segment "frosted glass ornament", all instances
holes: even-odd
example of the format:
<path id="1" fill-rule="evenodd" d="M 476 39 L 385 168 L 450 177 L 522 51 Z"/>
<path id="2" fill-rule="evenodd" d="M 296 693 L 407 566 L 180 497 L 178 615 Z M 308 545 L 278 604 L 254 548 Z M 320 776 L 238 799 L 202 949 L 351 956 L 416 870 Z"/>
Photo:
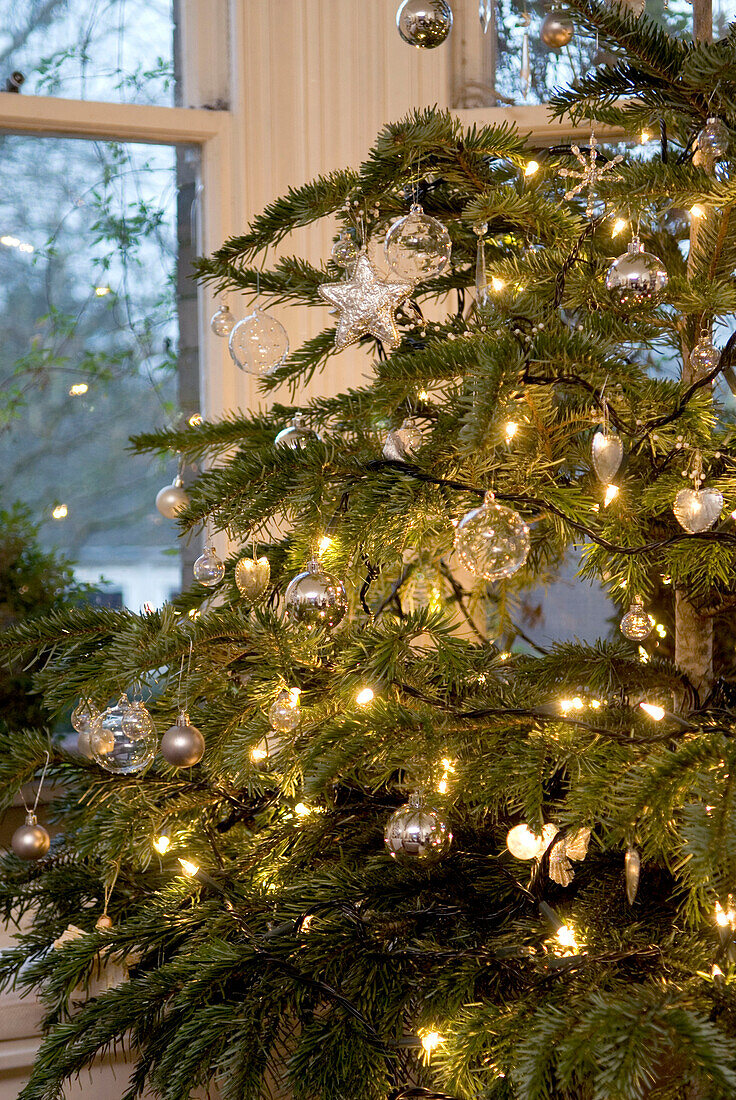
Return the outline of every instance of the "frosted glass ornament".
<path id="1" fill-rule="evenodd" d="M 705 531 L 714 525 L 721 515 L 723 504 L 723 496 L 719 491 L 711 488 L 703 488 L 699 489 L 687 488 L 678 492 L 673 507 L 674 514 L 682 527 L 690 533 L 697 533 Z"/>
<path id="2" fill-rule="evenodd" d="M 127 695 L 123 694 L 115 705 L 106 709 L 93 721 L 90 731 L 90 747 L 94 760 L 106 770 L 114 774 L 130 774 L 140 771 L 150 763 L 155 753 L 157 741 L 155 732 L 151 732 L 142 737 L 133 739 L 125 732 L 123 723 L 130 706 Z"/>
<path id="3" fill-rule="evenodd" d="M 451 7 L 447 0 L 403 0 L 397 11 L 396 18 L 397 29 L 404 42 L 419 49 L 433 49 L 442 44 L 450 33 L 453 23 L 453 15 Z"/>
<path id="4" fill-rule="evenodd" d="M 208 546 L 200 557 L 194 562 L 193 571 L 194 578 L 201 584 L 207 587 L 214 587 L 221 582 L 225 574 L 225 565 L 216 553 L 214 547 Z"/>
<path id="5" fill-rule="evenodd" d="M 613 300 L 621 307 L 639 307 L 645 305 L 653 305 L 660 301 L 668 284 L 668 275 L 661 260 L 654 254 L 645 252 L 639 238 L 635 236 L 630 243 L 626 252 L 613 261 L 607 273 L 605 285 Z"/>
<path id="6" fill-rule="evenodd" d="M 455 535 L 455 550 L 463 563 L 471 572 L 488 580 L 496 580 L 510 576 L 524 565 L 530 549 L 529 529 L 519 515 L 511 509 L 495 503 L 494 493 L 490 492 L 485 495 L 483 505 L 467 513 L 458 524 Z"/>
<path id="7" fill-rule="evenodd" d="M 318 560 L 314 559 L 309 562 L 306 570 L 293 578 L 286 589 L 285 596 L 286 611 L 293 621 L 304 625 L 311 629 L 320 625 L 332 629 L 339 624 L 345 615 L 348 607 L 347 597 L 344 586 L 338 578 L 323 570 Z"/>
<path id="8" fill-rule="evenodd" d="M 284 362 L 289 350 L 288 336 L 284 327 L 277 319 L 257 307 L 253 312 L 235 325 L 229 337 L 229 348 L 232 359 L 241 370 L 256 376 L 265 376 L 271 373 Z"/>
<path id="9" fill-rule="evenodd" d="M 385 830 L 384 837 L 386 848 L 394 859 L 406 857 L 410 859 L 427 860 L 440 857 L 448 851 L 452 841 L 452 834 L 437 809 L 425 804 L 420 795 L 413 795 L 408 804 L 395 811 L 388 820 Z"/>
<path id="10" fill-rule="evenodd" d="M 644 608 L 642 600 L 639 596 L 635 596 L 632 600 L 628 610 L 620 620 L 620 629 L 623 635 L 631 641 L 640 642 L 646 639 L 651 633 L 654 627 L 654 619 Z"/>
<path id="11" fill-rule="evenodd" d="M 419 282 L 436 277 L 444 271 L 450 260 L 452 246 L 448 229 L 437 219 L 426 215 L 420 204 L 413 204 L 408 215 L 395 221 L 386 234 L 385 245 L 385 256 L 392 270 L 402 278 L 410 282 Z"/>

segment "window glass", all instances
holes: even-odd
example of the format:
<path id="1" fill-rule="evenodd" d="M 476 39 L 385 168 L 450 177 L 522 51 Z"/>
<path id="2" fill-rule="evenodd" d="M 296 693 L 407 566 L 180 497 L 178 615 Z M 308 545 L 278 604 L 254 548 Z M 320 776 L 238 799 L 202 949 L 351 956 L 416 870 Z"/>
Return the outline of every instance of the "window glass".
<path id="1" fill-rule="evenodd" d="M 16 71 L 24 75 L 23 93 L 81 99 L 174 105 L 173 57 L 173 20 L 171 0 L 22 0 L 0 0 L 0 89 L 6 88 L 6 80 Z"/>
<path id="2" fill-rule="evenodd" d="M 42 543 L 61 548 L 78 563 L 78 578 L 93 581 L 103 574 L 115 599 L 136 610 L 146 603 L 156 606 L 181 586 L 176 524 L 160 516 L 154 505 L 158 489 L 172 481 L 177 468 L 127 452 L 130 435 L 178 421 L 179 287 L 183 285 L 187 309 L 195 308 L 187 287 L 190 273 L 180 245 L 188 246 L 197 159 L 192 149 L 7 135 L 0 136 L 3 184 L 0 190 L 0 315 L 3 337 L 0 347 L 0 454 L 5 492 L 27 503 L 41 526 Z M 183 225 L 177 226 L 177 205 Z"/>

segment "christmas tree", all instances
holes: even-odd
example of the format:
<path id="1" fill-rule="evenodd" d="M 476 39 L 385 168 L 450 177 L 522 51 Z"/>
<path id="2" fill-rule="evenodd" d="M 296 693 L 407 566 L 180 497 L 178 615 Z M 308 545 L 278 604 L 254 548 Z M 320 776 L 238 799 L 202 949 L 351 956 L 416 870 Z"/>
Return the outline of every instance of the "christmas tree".
<path id="1" fill-rule="evenodd" d="M 76 608 L 10 630 L 3 647 L 17 661 L 54 647 L 35 681 L 54 710 L 82 700 L 74 720 L 91 759 L 50 747 L 58 836 L 41 859 L 2 859 L 4 912 L 28 918 L 16 948 L 2 955 L 2 980 L 42 992 L 49 1031 L 23 1096 L 39 1100 L 60 1096 L 64 1080 L 120 1042 L 137 1058 L 127 1097 L 148 1088 L 170 1100 L 214 1084 L 223 1097 L 481 1096 L 519 1100 L 732 1097 L 736 1092 L 736 820 L 733 659 L 727 623 L 736 590 L 736 437 L 721 385 L 733 381 L 733 336 L 718 350 L 736 312 L 733 160 L 736 96 L 733 36 L 711 45 L 679 41 L 623 8 L 572 0 L 577 27 L 626 59 L 591 71 L 551 104 L 581 122 L 657 133 L 658 143 L 614 155 L 591 140 L 576 150 L 534 151 L 506 124 L 464 131 L 451 115 L 430 109 L 385 128 L 362 166 L 323 177 L 280 198 L 200 268 L 216 289 L 257 295 L 257 311 L 230 333 L 234 357 L 261 377 L 264 395 L 288 382 L 295 402 L 137 439 L 140 452 L 175 451 L 208 469 L 176 507 L 183 533 L 206 524 L 239 547 L 223 562 L 209 549 L 195 568 L 199 582 L 159 613 Z M 599 577 L 625 616 L 617 639 L 536 650 L 520 641 L 513 612 L 525 590 L 576 547 L 582 549 L 581 579 Z M 322 269 L 285 255 L 267 270 L 262 257 L 294 229 L 331 215 L 337 219 L 336 247 Z M 41 774 L 48 738 L 15 730 L 3 734 L 3 800 Z M 334 311 L 335 324 L 286 356 L 283 332 L 267 307 L 284 302 Z M 361 355 L 364 377 L 345 393 L 299 402 L 299 388 L 334 354 Z M 93 998 L 82 991 L 101 961 L 116 960 L 124 979 Z M 50 951 L 69 924 L 78 931 Z"/>

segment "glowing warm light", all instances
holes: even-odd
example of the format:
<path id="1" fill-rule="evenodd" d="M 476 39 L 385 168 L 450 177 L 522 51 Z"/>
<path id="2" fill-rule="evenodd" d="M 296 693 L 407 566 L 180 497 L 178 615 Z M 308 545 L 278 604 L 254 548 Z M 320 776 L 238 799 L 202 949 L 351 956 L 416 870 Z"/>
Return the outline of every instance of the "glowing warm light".
<path id="1" fill-rule="evenodd" d="M 647 130 L 643 129 L 640 135 L 640 140 L 642 144 L 647 143 L 651 138 L 651 134 Z"/>
<path id="2" fill-rule="evenodd" d="M 490 281 L 492 290 L 496 292 L 502 291 L 506 285 L 504 280 L 494 276 Z"/>
<path id="3" fill-rule="evenodd" d="M 289 701 L 291 707 L 299 707 L 300 701 L 301 689 L 293 687 L 288 689 L 290 698 Z"/>
<path id="4" fill-rule="evenodd" d="M 568 699 L 560 699 L 560 706 L 564 713 L 571 708 L 572 704 L 572 700 Z"/>
<path id="5" fill-rule="evenodd" d="M 584 709 L 584 704 L 583 700 L 579 697 L 574 697 L 571 702 L 572 709 L 579 710 Z"/>
<path id="6" fill-rule="evenodd" d="M 501 661 L 505 661 L 509 659 L 511 655 L 511 653 L 507 651 L 499 653 L 499 658 Z"/>
<path id="7" fill-rule="evenodd" d="M 426 390 L 422 390 L 418 392 L 417 397 L 420 400 L 425 401 L 429 399 L 429 394 Z"/>
<path id="8" fill-rule="evenodd" d="M 667 630 L 663 624 L 656 624 L 655 628 L 657 633 L 661 638 L 665 638 L 667 634 Z"/>
<path id="9" fill-rule="evenodd" d="M 95 286 L 95 295 L 98 297 L 103 297 L 110 293 L 110 286 Z"/>
<path id="10" fill-rule="evenodd" d="M 21 242 L 17 238 L 7 235 L 3 235 L 0 239 L 0 243 L 7 247 L 18 247 Z"/>
<path id="11" fill-rule="evenodd" d="M 444 777 L 439 780 L 437 787 L 438 792 L 442 794 L 446 794 L 448 790 L 448 779 Z"/>
<path id="12" fill-rule="evenodd" d="M 30 244 L 25 242 L 21 242 L 18 246 L 18 250 L 23 253 L 27 253 L 29 254 L 34 252 L 34 246 Z"/>
<path id="13" fill-rule="evenodd" d="M 361 690 L 356 696 L 356 703 L 360 706 L 364 706 L 370 703 L 374 698 L 374 692 L 369 686 Z"/>
<path id="14" fill-rule="evenodd" d="M 641 709 L 651 717 L 655 721 L 661 721 L 664 717 L 666 712 L 662 707 L 657 705 L 641 702 L 639 705 Z"/>
<path id="15" fill-rule="evenodd" d="M 194 413 L 188 418 L 188 422 L 189 426 L 195 427 L 201 425 L 203 422 L 203 417 L 198 413 Z"/>
<path id="16" fill-rule="evenodd" d="M 619 493 L 619 488 L 615 485 L 612 484 L 607 486 L 604 498 L 604 507 L 608 507 L 609 504 L 616 499 Z"/>
<path id="17" fill-rule="evenodd" d="M 577 949 L 578 945 L 574 932 L 568 925 L 562 925 L 556 934 L 556 938 L 561 947 Z"/>
<path id="18" fill-rule="evenodd" d="M 266 749 L 262 747 L 254 747 L 250 753 L 250 757 L 253 762 L 257 763 L 262 761 L 268 757 L 268 753 Z"/>
<path id="19" fill-rule="evenodd" d="M 68 514 L 68 508 L 66 504 L 58 504 L 52 511 L 52 517 L 56 520 L 60 520 L 66 518 Z"/>
<path id="20" fill-rule="evenodd" d="M 321 554 L 328 549 L 332 545 L 333 539 L 325 535 L 320 538 L 319 543 L 319 550 Z"/>
<path id="21" fill-rule="evenodd" d="M 505 426 L 505 435 L 507 441 L 511 441 L 518 432 L 519 426 L 516 422 L 512 421 L 508 421 Z"/>
<path id="22" fill-rule="evenodd" d="M 649 655 L 645 648 L 640 645 L 638 649 L 639 662 L 645 664 L 649 662 Z"/>
<path id="23" fill-rule="evenodd" d="M 705 213 L 705 209 L 699 204 L 694 204 L 689 211 L 692 217 L 697 218 L 703 217 Z"/>
<path id="24" fill-rule="evenodd" d="M 76 383 L 71 386 L 69 390 L 69 396 L 80 396 L 86 394 L 88 391 L 88 384 L 84 383 Z"/>
<path id="25" fill-rule="evenodd" d="M 165 834 L 162 834 L 154 838 L 153 843 L 153 847 L 159 854 L 164 855 L 170 846 L 170 840 L 169 836 Z"/>
<path id="26" fill-rule="evenodd" d="M 300 927 L 300 931 L 305 933 L 309 931 L 311 925 L 314 918 L 312 914 L 308 914 L 301 920 Z"/>
<path id="27" fill-rule="evenodd" d="M 526 177 L 530 177 L 537 173 L 539 169 L 539 163 L 534 160 L 530 160 L 525 167 L 524 173 Z"/>
<path id="28" fill-rule="evenodd" d="M 193 608 L 188 611 L 188 617 L 193 620 L 198 618 L 200 613 L 197 608 Z"/>
<path id="29" fill-rule="evenodd" d="M 663 585 L 671 585 L 672 579 L 670 575 L 666 575 L 662 577 L 662 581 Z M 736 513 L 734 513 L 733 518 L 736 518 Z"/>
<path id="30" fill-rule="evenodd" d="M 714 979 L 723 977 L 724 975 L 723 971 L 717 964 L 713 964 L 711 971 L 711 975 Z"/>
<path id="31" fill-rule="evenodd" d="M 444 1041 L 441 1035 L 436 1031 L 428 1029 L 423 1029 L 418 1032 L 423 1050 L 429 1055 Z"/>
<path id="32" fill-rule="evenodd" d="M 715 905 L 715 916 L 716 922 L 720 928 L 733 927 L 736 922 L 736 912 L 732 909 L 724 910 L 720 902 L 718 900 Z"/>
<path id="33" fill-rule="evenodd" d="M 179 862 L 185 874 L 192 877 L 196 876 L 199 870 L 197 865 L 186 859 L 179 857 Z"/>
<path id="34" fill-rule="evenodd" d="M 628 224 L 626 219 L 620 217 L 615 219 L 612 230 L 612 236 L 615 237 L 625 230 Z"/>
<path id="35" fill-rule="evenodd" d="M 294 808 L 295 813 L 300 817 L 304 817 L 309 815 L 312 813 L 312 809 L 309 806 L 302 802 L 299 802 Z"/>
<path id="36" fill-rule="evenodd" d="M 596 710 L 601 708 L 601 704 L 600 700 L 594 699 L 590 702 L 590 704 L 591 708 Z"/>

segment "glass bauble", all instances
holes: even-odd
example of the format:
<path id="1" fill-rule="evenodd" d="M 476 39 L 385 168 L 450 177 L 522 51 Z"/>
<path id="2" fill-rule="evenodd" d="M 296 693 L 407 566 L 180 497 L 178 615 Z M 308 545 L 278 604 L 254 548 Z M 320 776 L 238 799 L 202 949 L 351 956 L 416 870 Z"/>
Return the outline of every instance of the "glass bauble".
<path id="1" fill-rule="evenodd" d="M 623 457 L 623 443 L 618 434 L 608 429 L 600 428 L 594 435 L 592 443 L 592 462 L 597 478 L 605 485 L 609 485 L 620 467 Z"/>
<path id="2" fill-rule="evenodd" d="M 472 572 L 488 580 L 496 580 L 510 576 L 524 565 L 530 549 L 529 529 L 517 512 L 509 508 L 496 504 L 493 493 L 488 492 L 481 506 L 468 512 L 458 524 L 455 535 L 455 549 L 463 564 Z"/>
<path id="3" fill-rule="evenodd" d="M 23 861 L 34 861 L 42 858 L 48 852 L 50 845 L 50 835 L 43 826 L 38 825 L 36 815 L 31 811 L 27 811 L 25 823 L 14 831 L 11 840 L 11 846 L 15 855 Z"/>
<path id="4" fill-rule="evenodd" d="M 140 740 L 148 737 L 156 731 L 153 720 L 143 701 L 134 700 L 129 704 L 122 721 L 123 732 L 132 740 Z"/>
<path id="5" fill-rule="evenodd" d="M 243 557 L 235 565 L 235 579 L 239 592 L 250 606 L 254 605 L 267 591 L 270 580 L 270 566 L 268 558 L 261 556 L 256 559 L 249 557 Z"/>
<path id="6" fill-rule="evenodd" d="M 106 709 L 93 721 L 90 732 L 90 746 L 94 760 L 108 771 L 115 774 L 131 774 L 139 771 L 146 767 L 154 757 L 157 740 L 154 731 L 133 740 L 124 730 L 123 724 L 130 707 L 127 696 L 123 694 L 115 705 Z"/>
<path id="7" fill-rule="evenodd" d="M 236 323 L 236 318 L 225 303 L 211 316 L 210 325 L 213 332 L 220 337 L 229 337 Z"/>
<path id="8" fill-rule="evenodd" d="M 209 546 L 204 551 L 202 555 L 195 560 L 193 567 L 193 577 L 201 584 L 207 587 L 214 587 L 221 582 L 225 574 L 225 566 L 213 547 Z"/>
<path id="9" fill-rule="evenodd" d="M 706 334 L 700 338 L 690 353 L 690 366 L 694 374 L 701 377 L 709 373 L 720 363 L 721 351 L 712 344 L 710 337 Z"/>
<path id="10" fill-rule="evenodd" d="M 511 828 L 507 834 L 506 845 L 510 853 L 516 858 L 522 860 L 530 860 L 540 858 L 559 831 L 556 825 L 549 823 L 543 825 L 541 834 L 535 834 L 526 824 L 522 823 Z"/>
<path id="11" fill-rule="evenodd" d="M 401 38 L 408 44 L 421 49 L 432 49 L 442 44 L 448 36 L 453 26 L 453 14 L 449 3 L 444 0 L 403 0 L 397 11 L 396 24 Z"/>
<path id="12" fill-rule="evenodd" d="M 354 265 L 359 253 L 359 249 L 357 244 L 353 237 L 347 232 L 342 232 L 332 248 L 331 253 L 334 262 L 339 266 L 348 269 Z"/>
<path id="13" fill-rule="evenodd" d="M 276 436 L 274 442 L 275 446 L 294 450 L 298 450 L 304 447 L 308 441 L 317 438 L 316 432 L 302 425 L 302 417 L 298 413 L 294 418 L 292 424 L 281 430 Z"/>
<path id="14" fill-rule="evenodd" d="M 385 829 L 384 838 L 387 849 L 393 858 L 407 857 L 422 860 L 426 860 L 440 857 L 448 851 L 452 841 L 452 834 L 438 810 L 424 803 L 420 796 L 414 795 L 407 804 L 395 811 L 389 819 Z"/>
<path id="15" fill-rule="evenodd" d="M 79 734 L 88 733 L 92 721 L 99 713 L 97 708 L 89 699 L 81 698 L 71 714 L 71 724 L 73 729 Z"/>
<path id="16" fill-rule="evenodd" d="M 725 157 L 728 151 L 730 140 L 730 133 L 726 125 L 718 117 L 712 116 L 707 119 L 705 126 L 698 132 L 697 141 L 698 148 L 707 156 L 715 160 Z"/>
<path id="17" fill-rule="evenodd" d="M 697 533 L 702 532 L 712 527 L 719 518 L 723 507 L 723 497 L 720 491 L 710 488 L 704 488 L 698 489 L 688 488 L 680 491 L 676 496 L 673 508 L 674 513 L 681 526 L 690 533 Z"/>
<path id="18" fill-rule="evenodd" d="M 645 640 L 651 633 L 654 627 L 654 620 L 644 608 L 641 597 L 635 596 L 630 604 L 629 608 L 620 621 L 620 629 L 623 635 L 630 640 L 638 642 Z"/>
<path id="19" fill-rule="evenodd" d="M 574 26 L 570 17 L 565 11 L 554 10 L 547 13 L 542 22 L 540 30 L 540 36 L 544 44 L 553 49 L 558 50 L 569 44 L 574 34 Z"/>
<path id="20" fill-rule="evenodd" d="M 190 500 L 189 496 L 183 487 L 182 480 L 178 479 L 173 483 L 161 489 L 156 496 L 156 506 L 160 514 L 166 518 L 173 519 L 189 506 Z"/>
<path id="21" fill-rule="evenodd" d="M 410 419 L 403 421 L 401 427 L 391 430 L 388 434 L 384 443 L 382 451 L 383 457 L 390 460 L 403 461 L 414 456 L 417 450 L 421 447 L 423 440 L 422 432 Z"/>
<path id="22" fill-rule="evenodd" d="M 655 304 L 661 300 L 668 283 L 668 275 L 661 260 L 653 254 L 645 252 L 638 237 L 634 237 L 630 243 L 626 252 L 613 261 L 608 271 L 605 284 L 613 300 L 620 306 L 638 306 Z"/>
<path id="23" fill-rule="evenodd" d="M 199 729 L 192 725 L 186 712 L 181 712 L 178 717 L 177 722 L 166 731 L 161 740 L 160 751 L 163 758 L 174 767 L 190 767 L 199 763 L 205 752 L 205 740 Z"/>
<path id="24" fill-rule="evenodd" d="M 347 611 L 348 603 L 344 585 L 338 578 L 323 570 L 318 560 L 314 559 L 309 562 L 306 570 L 293 578 L 286 589 L 285 598 L 287 612 L 293 621 L 305 625 L 310 629 L 320 625 L 332 629 L 340 623 Z"/>
<path id="25" fill-rule="evenodd" d="M 448 230 L 438 219 L 425 215 L 420 204 L 413 204 L 408 215 L 393 223 L 386 235 L 384 247 L 386 258 L 392 270 L 402 278 L 410 282 L 420 282 L 437 276 L 446 268 L 450 258 L 452 245 Z"/>
<path id="26" fill-rule="evenodd" d="M 257 307 L 253 312 L 235 325 L 229 337 L 229 348 L 232 359 L 239 368 L 245 372 L 258 376 L 268 375 L 283 363 L 289 351 L 288 337 L 284 326 L 274 317 Z"/>
<path id="27" fill-rule="evenodd" d="M 301 719 L 299 700 L 299 692 L 295 690 L 282 690 L 277 698 L 269 709 L 269 720 L 272 728 L 276 731 L 282 733 L 292 732 L 299 726 Z"/>

